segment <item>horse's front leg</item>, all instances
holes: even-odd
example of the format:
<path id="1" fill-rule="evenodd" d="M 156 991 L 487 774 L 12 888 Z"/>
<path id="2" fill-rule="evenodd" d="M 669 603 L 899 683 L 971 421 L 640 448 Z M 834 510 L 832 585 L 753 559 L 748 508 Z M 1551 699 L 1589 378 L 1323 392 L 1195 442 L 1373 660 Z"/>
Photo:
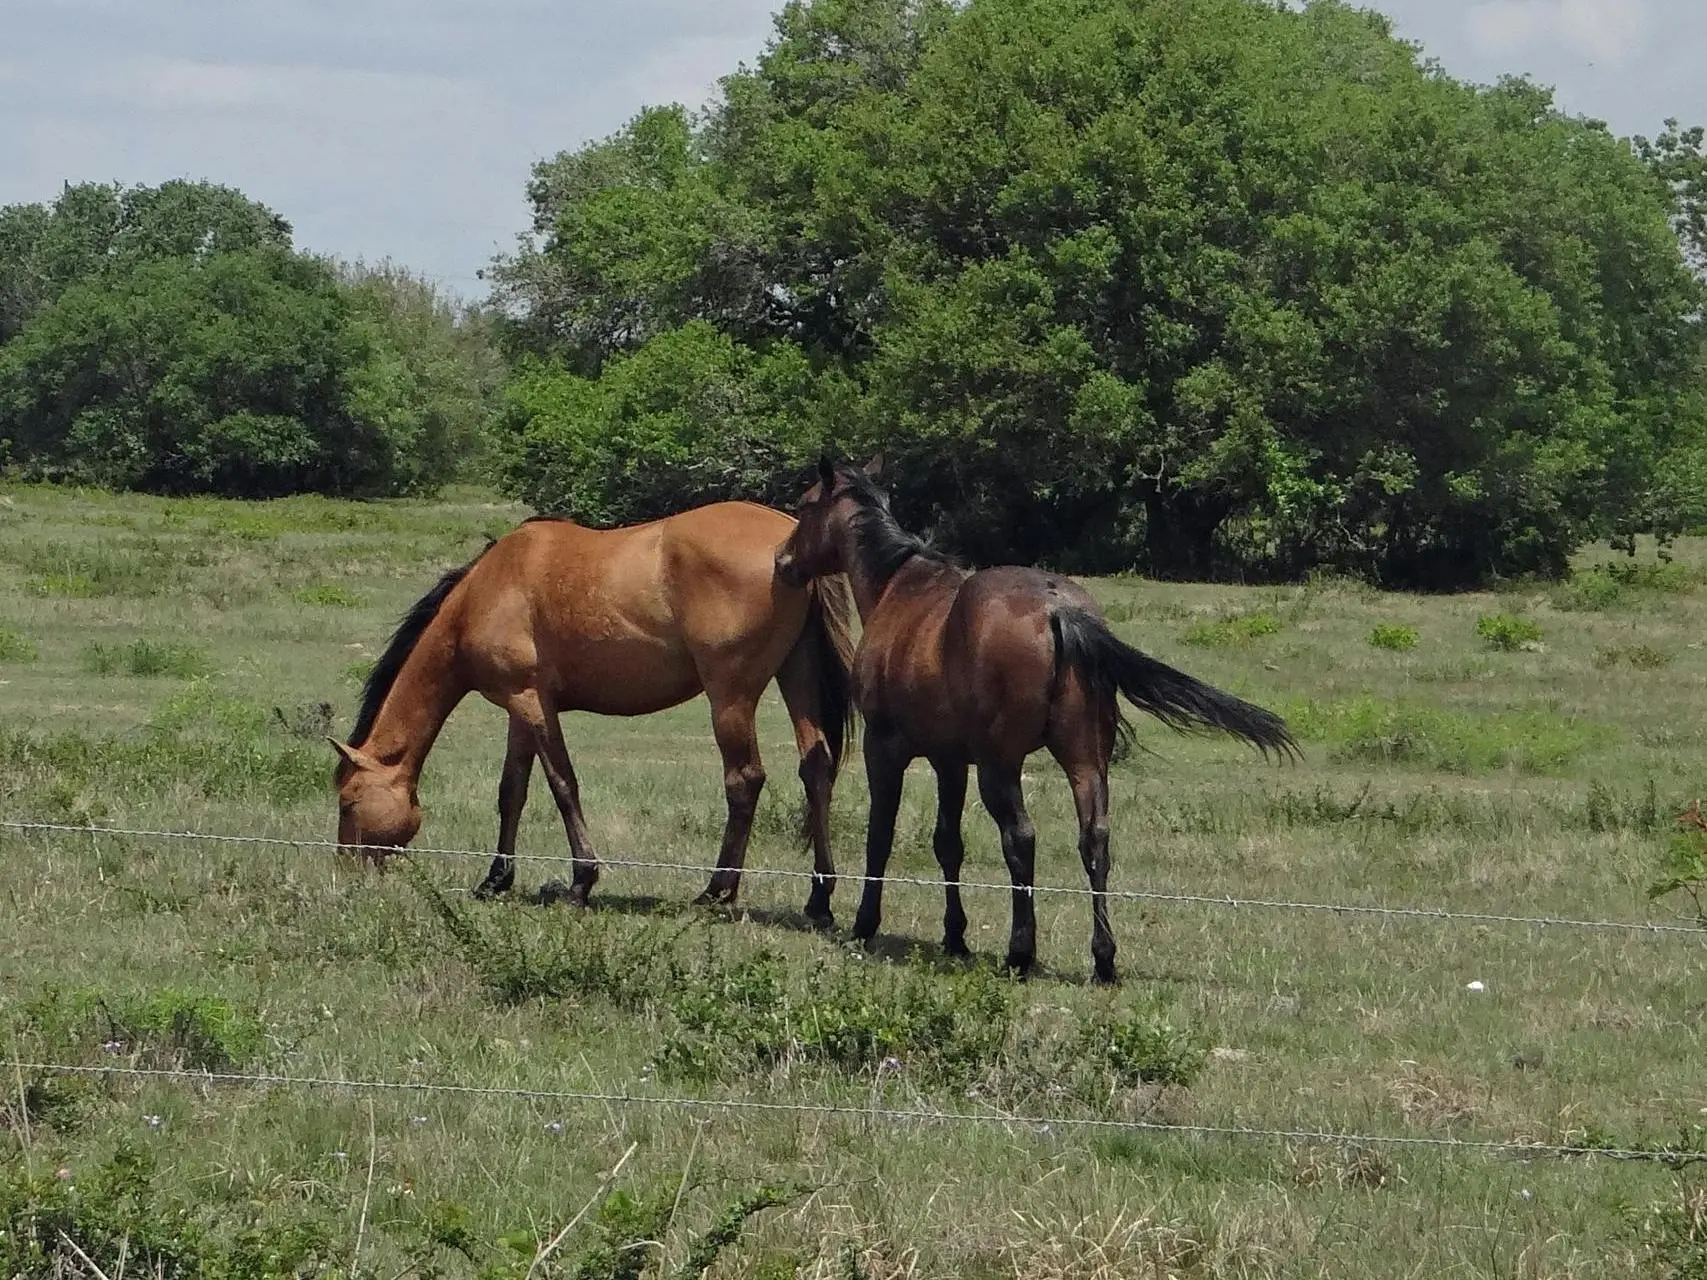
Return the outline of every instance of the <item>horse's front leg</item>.
<path id="1" fill-rule="evenodd" d="M 511 711 L 527 723 L 543 771 L 560 811 L 571 848 L 573 873 L 567 900 L 573 905 L 584 906 L 599 875 L 598 859 L 584 819 L 576 775 L 566 747 L 556 710 L 534 695 L 525 695 Z"/>
<path id="2" fill-rule="evenodd" d="M 726 824 L 716 866 L 708 886 L 696 900 L 700 904 L 729 904 L 736 899 L 758 801 L 766 778 L 759 750 L 756 726 L 757 695 L 746 693 L 713 695 L 708 688 L 708 696 L 712 697 L 713 731 L 723 762 L 727 813 Z"/>
<path id="3" fill-rule="evenodd" d="M 471 892 L 476 899 L 488 899 L 507 893 L 513 888 L 515 877 L 514 851 L 520 818 L 527 799 L 530 777 L 536 754 L 534 729 L 521 717 L 510 715 L 506 755 L 500 782 L 498 803 L 499 825 L 497 852 L 485 877 Z"/>

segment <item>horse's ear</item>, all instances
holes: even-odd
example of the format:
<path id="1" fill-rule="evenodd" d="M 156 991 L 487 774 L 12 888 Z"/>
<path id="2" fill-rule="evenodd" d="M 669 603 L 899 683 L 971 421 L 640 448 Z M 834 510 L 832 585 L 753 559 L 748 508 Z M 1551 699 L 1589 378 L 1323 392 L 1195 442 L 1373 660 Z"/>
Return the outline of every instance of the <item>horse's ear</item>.
<path id="1" fill-rule="evenodd" d="M 335 738 L 328 737 L 327 740 L 333 748 L 344 760 L 357 769 L 369 769 L 378 767 L 377 763 L 369 756 L 358 749 Z"/>
<path id="2" fill-rule="evenodd" d="M 878 453 L 871 458 L 863 468 L 864 472 L 869 478 L 876 479 L 882 474 L 884 467 L 884 457 L 882 453 Z"/>
<path id="3" fill-rule="evenodd" d="M 826 493 L 833 489 L 836 481 L 836 471 L 835 464 L 828 454 L 820 455 L 818 466 L 819 479 Z"/>

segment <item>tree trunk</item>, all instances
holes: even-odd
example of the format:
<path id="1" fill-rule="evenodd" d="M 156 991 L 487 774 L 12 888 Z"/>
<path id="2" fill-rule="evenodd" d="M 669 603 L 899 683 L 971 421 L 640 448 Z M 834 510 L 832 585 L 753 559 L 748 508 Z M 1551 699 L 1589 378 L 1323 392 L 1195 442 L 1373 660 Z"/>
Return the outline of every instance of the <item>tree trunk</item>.
<path id="1" fill-rule="evenodd" d="M 1150 574 L 1166 581 L 1208 580 L 1214 576 L 1213 535 L 1230 513 L 1232 504 L 1225 498 L 1188 493 L 1151 490 L 1145 493 L 1146 523 L 1145 534 Z"/>

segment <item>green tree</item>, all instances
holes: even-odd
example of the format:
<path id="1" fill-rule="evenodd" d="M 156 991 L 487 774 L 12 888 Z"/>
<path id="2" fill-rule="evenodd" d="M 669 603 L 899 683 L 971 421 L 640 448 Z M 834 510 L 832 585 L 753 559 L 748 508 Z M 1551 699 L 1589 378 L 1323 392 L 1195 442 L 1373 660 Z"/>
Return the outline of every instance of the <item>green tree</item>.
<path id="1" fill-rule="evenodd" d="M 353 416 L 381 423 L 391 446 L 393 486 L 410 491 L 434 488 L 470 467 L 487 467 L 488 428 L 501 403 L 504 368 L 496 343 L 491 315 L 482 309 L 458 304 L 432 284 L 391 262 L 346 267 L 340 273 L 351 303 L 352 320 L 367 350 L 367 359 L 350 376 L 350 405 Z"/>
<path id="2" fill-rule="evenodd" d="M 693 321 L 609 362 L 600 377 L 589 378 L 532 360 L 507 393 L 513 429 L 504 474 L 508 490 L 544 510 L 569 512 L 592 524 L 609 525 L 655 518 L 701 501 L 744 498 L 792 505 L 794 478 L 808 462 L 808 444 L 828 430 L 823 424 L 852 393 L 834 374 L 819 376 L 799 348 L 781 342 L 758 354 L 705 321 Z"/>
<path id="3" fill-rule="evenodd" d="M 18 205 L 0 211 L 0 461 L 29 475 L 168 492 L 207 491 L 258 497 L 303 490 L 358 494 L 418 493 L 450 479 L 482 445 L 502 377 L 488 314 L 455 305 L 396 266 L 340 268 L 292 250 L 288 223 L 238 191 L 205 183 L 169 182 L 158 187 L 68 186 L 53 206 Z"/>
<path id="4" fill-rule="evenodd" d="M 10 340 L 30 318 L 72 284 L 156 258 L 204 256 L 269 246 L 289 247 L 292 229 L 284 219 L 233 189 L 209 183 L 173 180 L 156 187 L 123 188 L 115 184 L 68 184 L 54 205 L 23 204 L 0 207 L 0 344 Z"/>
<path id="5" fill-rule="evenodd" d="M 838 395 L 836 414 L 801 413 L 769 456 L 787 467 L 826 437 L 850 450 L 886 449 L 901 511 L 981 560 L 1021 559 L 1192 576 L 1227 570 L 1283 576 L 1328 563 L 1411 584 L 1456 585 L 1491 573 L 1554 572 L 1584 538 L 1678 524 L 1703 451 L 1702 290 L 1679 247 L 1700 223 L 1700 136 L 1676 130 L 1635 146 L 1555 109 L 1547 92 L 1521 79 L 1477 90 L 1424 65 L 1378 16 L 1324 0 L 1297 11 L 1252 0 L 975 0 L 795 0 L 759 62 L 725 79 L 723 102 L 700 122 L 675 110 L 646 112 L 616 137 L 535 170 L 536 243 L 500 265 L 519 347 L 595 385 L 665 370 L 644 354 L 695 323 L 709 324 L 755 362 L 786 348 Z M 618 432 L 598 467 L 560 493 L 573 510 L 623 511 L 644 470 Z M 675 437 L 683 474 L 715 474 L 720 435 L 698 426 Z M 520 440 L 551 429 L 516 399 Z"/>

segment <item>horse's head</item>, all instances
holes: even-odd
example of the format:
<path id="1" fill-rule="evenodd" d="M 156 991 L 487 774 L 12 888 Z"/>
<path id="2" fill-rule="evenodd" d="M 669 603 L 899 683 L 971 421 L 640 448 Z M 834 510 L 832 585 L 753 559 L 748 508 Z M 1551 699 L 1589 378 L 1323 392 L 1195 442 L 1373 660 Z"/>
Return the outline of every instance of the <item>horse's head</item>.
<path id="1" fill-rule="evenodd" d="M 338 844 L 343 851 L 358 853 L 380 865 L 385 855 L 373 847 L 401 848 L 409 844 L 420 828 L 422 815 L 414 784 L 401 766 L 384 764 L 354 747 L 334 739 L 328 739 L 340 757 L 335 776 L 339 798 Z"/>
<path id="2" fill-rule="evenodd" d="M 882 471 L 883 460 L 878 454 L 861 470 L 837 464 L 827 457 L 820 458 L 818 478 L 803 495 L 796 508 L 797 527 L 775 553 L 776 574 L 786 585 L 801 586 L 813 578 L 846 572 L 846 536 L 856 512 L 874 500 L 886 506 L 888 498 L 872 481 Z"/>

